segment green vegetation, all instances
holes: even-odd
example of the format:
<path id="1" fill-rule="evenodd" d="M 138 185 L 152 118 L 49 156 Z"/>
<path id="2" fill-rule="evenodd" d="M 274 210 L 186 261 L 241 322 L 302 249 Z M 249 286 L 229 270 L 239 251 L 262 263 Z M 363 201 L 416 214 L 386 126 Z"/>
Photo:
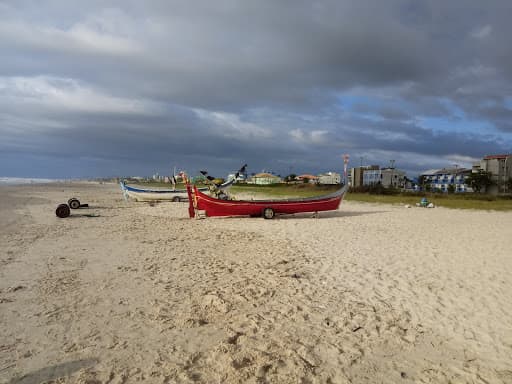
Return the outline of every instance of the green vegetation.
<path id="1" fill-rule="evenodd" d="M 425 197 L 436 206 L 449 208 L 462 209 L 497 210 L 512 210 L 512 198 L 508 197 L 499 197 L 487 195 L 475 194 L 434 194 L 428 193 L 424 194 L 408 193 L 403 193 L 392 195 L 380 195 L 365 193 L 349 193 L 346 197 L 346 201 L 355 201 L 375 203 L 394 204 L 409 204 L 413 206 L 420 201 L 422 197 Z"/>
<path id="2" fill-rule="evenodd" d="M 474 191 L 478 193 L 482 190 L 492 185 L 493 185 L 492 174 L 488 172 L 482 170 L 478 170 L 476 173 L 472 173 L 466 178 L 466 182 Z"/>

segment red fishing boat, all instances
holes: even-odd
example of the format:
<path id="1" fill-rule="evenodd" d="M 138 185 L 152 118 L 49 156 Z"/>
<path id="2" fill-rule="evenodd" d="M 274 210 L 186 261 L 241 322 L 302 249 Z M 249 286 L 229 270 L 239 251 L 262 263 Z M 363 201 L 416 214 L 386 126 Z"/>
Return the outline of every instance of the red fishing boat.
<path id="1" fill-rule="evenodd" d="M 202 210 L 207 217 L 222 216 L 248 216 L 257 217 L 261 216 L 267 219 L 271 219 L 277 214 L 290 214 L 308 212 L 315 212 L 337 210 L 347 189 L 347 186 L 342 186 L 336 191 L 327 195 L 305 198 L 271 200 L 233 200 L 213 197 L 203 193 L 194 186 L 187 184 L 187 190 L 189 198 L 189 214 L 191 218 L 194 217 Z"/>

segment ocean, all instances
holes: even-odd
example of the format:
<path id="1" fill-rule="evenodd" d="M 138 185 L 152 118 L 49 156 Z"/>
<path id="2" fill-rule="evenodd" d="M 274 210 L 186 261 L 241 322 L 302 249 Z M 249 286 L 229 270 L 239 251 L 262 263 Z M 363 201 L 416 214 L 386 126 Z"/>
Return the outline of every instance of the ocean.
<path id="1" fill-rule="evenodd" d="M 32 184 L 49 183 L 63 181 L 63 180 L 54 179 L 32 178 L 28 178 L 8 177 L 0 177 L 0 185 L 19 185 Z"/>

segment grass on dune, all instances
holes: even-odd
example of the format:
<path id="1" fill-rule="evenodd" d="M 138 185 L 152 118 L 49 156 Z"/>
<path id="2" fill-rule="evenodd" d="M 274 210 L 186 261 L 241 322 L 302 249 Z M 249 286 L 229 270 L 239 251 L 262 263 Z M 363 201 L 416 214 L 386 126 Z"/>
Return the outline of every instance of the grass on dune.
<path id="1" fill-rule="evenodd" d="M 453 194 L 432 194 L 425 197 L 436 206 L 449 208 L 460 209 L 495 210 L 512 210 L 512 198 L 489 196 L 490 195 L 462 194 L 455 195 Z M 394 195 L 379 195 L 364 193 L 349 193 L 346 197 L 346 201 L 356 201 L 374 203 L 397 204 L 403 205 L 408 204 L 413 206 L 420 201 L 424 195 L 406 193 Z"/>

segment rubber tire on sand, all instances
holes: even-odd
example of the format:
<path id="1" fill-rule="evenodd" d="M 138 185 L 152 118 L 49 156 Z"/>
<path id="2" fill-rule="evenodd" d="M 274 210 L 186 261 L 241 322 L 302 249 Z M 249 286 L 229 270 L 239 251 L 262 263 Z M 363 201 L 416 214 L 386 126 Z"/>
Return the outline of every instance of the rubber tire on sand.
<path id="1" fill-rule="evenodd" d="M 68 203 L 70 208 L 72 209 L 76 209 L 80 208 L 80 201 L 78 199 L 74 198 L 73 198 L 68 201 Z"/>
<path id="2" fill-rule="evenodd" d="M 57 217 L 61 218 L 65 218 L 70 216 L 70 207 L 66 204 L 60 204 L 57 208 L 55 212 Z"/>
<path id="3" fill-rule="evenodd" d="M 273 209 L 271 208 L 264 208 L 262 212 L 262 217 L 263 215 L 264 219 L 273 219 L 275 217 L 275 213 Z"/>

